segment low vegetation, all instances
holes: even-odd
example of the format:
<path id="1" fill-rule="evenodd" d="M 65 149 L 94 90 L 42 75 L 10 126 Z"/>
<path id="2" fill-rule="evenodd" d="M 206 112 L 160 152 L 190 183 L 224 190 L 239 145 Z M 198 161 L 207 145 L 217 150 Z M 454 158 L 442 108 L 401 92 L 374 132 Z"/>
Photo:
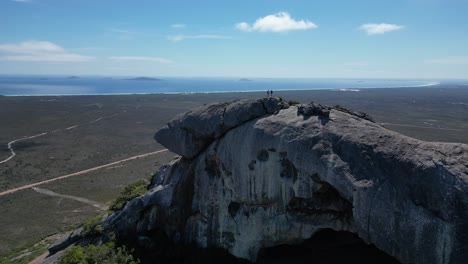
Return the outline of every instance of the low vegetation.
<path id="1" fill-rule="evenodd" d="M 291 107 L 292 106 L 299 105 L 300 103 L 300 102 L 293 100 L 289 100 L 288 103 Z"/>
<path id="2" fill-rule="evenodd" d="M 114 199 L 109 208 L 109 210 L 114 212 L 123 209 L 124 206 L 131 200 L 146 193 L 147 189 L 147 182 L 144 180 L 140 180 L 138 181 L 133 183 L 125 187 L 123 191 L 119 194 L 119 196 Z"/>
<path id="3" fill-rule="evenodd" d="M 0 264 L 27 264 L 37 257 L 43 253 L 50 244 L 48 243 L 49 241 L 42 240 L 42 241 L 32 244 L 30 243 L 9 252 L 9 254 L 2 257 L 0 257 Z"/>
<path id="4" fill-rule="evenodd" d="M 110 242 L 99 245 L 73 246 L 66 250 L 64 254 L 59 260 L 58 264 L 93 264 L 97 263 L 102 264 L 112 264 L 116 263 L 121 264 L 137 264 L 141 262 L 132 255 L 132 250 L 128 250 L 126 246 L 118 246 L 114 236 Z M 109 209 L 111 212 L 121 210 L 130 200 L 143 194 L 147 191 L 147 181 L 143 180 L 139 180 L 125 187 L 119 195 L 113 200 Z M 104 230 L 101 223 L 104 216 L 105 215 L 101 214 L 84 221 L 82 225 L 83 229 L 81 235 L 84 237 L 97 237 L 103 235 Z"/>
<path id="5" fill-rule="evenodd" d="M 101 235 L 102 235 L 103 229 L 101 222 L 103 217 L 102 213 L 98 215 L 93 217 L 85 221 L 82 226 L 83 229 L 81 235 L 84 237 L 95 237 Z"/>
<path id="6" fill-rule="evenodd" d="M 147 181 L 143 180 L 139 180 L 125 187 L 115 199 L 111 203 L 110 208 L 109 206 L 110 213 L 115 212 L 120 210 L 131 200 L 146 193 L 147 189 Z M 94 237 L 102 235 L 103 231 L 103 227 L 101 223 L 104 216 L 104 214 L 99 214 L 83 222 L 82 227 L 83 229 L 81 235 L 85 237 Z"/>
<path id="7" fill-rule="evenodd" d="M 83 247 L 78 246 L 74 246 L 68 249 L 60 259 L 57 264 L 93 264 L 97 263 L 102 264 L 137 264 L 141 262 L 133 256 L 131 250 L 129 250 L 124 246 L 119 247 L 113 242 L 109 242 L 98 246 L 94 245 L 90 245 Z"/>

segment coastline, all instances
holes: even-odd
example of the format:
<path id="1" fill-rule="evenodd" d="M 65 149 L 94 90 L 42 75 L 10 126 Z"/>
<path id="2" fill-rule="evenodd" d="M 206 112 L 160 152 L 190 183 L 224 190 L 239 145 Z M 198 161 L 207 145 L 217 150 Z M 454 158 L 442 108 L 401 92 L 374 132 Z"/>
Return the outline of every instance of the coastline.
<path id="1" fill-rule="evenodd" d="M 245 93 L 256 93 L 265 92 L 265 90 L 236 90 L 231 91 L 211 91 L 189 92 L 163 92 L 141 93 L 94 93 L 60 94 L 24 94 L 4 95 L 0 95 L 6 97 L 48 97 L 55 96 L 59 97 L 68 96 L 101 96 L 118 95 L 122 96 L 129 95 L 181 95 L 206 94 L 214 94 Z M 354 87 L 332 88 L 320 88 L 292 89 L 275 89 L 274 92 L 297 92 L 320 91 L 336 91 L 345 92 L 349 91 L 354 92 L 358 92 L 361 90 L 388 89 L 416 88 L 432 87 L 444 84 L 441 82 L 430 82 L 426 84 L 407 86 L 400 86 L 376 87 L 372 86 L 366 87 Z"/>

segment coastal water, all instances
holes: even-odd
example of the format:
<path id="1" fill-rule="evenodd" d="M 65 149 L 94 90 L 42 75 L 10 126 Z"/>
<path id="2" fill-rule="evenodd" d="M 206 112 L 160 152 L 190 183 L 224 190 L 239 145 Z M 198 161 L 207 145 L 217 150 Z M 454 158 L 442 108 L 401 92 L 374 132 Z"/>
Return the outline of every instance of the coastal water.
<path id="1" fill-rule="evenodd" d="M 417 80 L 397 80 L 375 79 L 270 79 L 264 78 L 246 79 L 224 78 L 163 78 L 159 79 L 143 78 L 132 79 L 123 77 L 79 77 L 35 76 L 0 76 L 0 95 L 10 96 L 43 95 L 64 95 L 129 94 L 176 93 L 202 93 L 263 91 L 270 90 L 277 91 L 300 90 L 331 89 L 351 89 L 406 87 L 428 86 L 437 84 L 437 81 Z"/>

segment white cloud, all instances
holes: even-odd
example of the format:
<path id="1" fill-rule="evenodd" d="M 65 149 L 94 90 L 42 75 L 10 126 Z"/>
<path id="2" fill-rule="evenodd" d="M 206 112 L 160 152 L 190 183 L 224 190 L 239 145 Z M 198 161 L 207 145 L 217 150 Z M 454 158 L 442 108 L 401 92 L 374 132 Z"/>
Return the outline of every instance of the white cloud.
<path id="1" fill-rule="evenodd" d="M 168 59 L 157 57 L 136 56 L 135 56 L 115 56 L 111 57 L 108 57 L 109 60 L 120 61 L 146 61 L 150 62 L 167 63 L 173 63 L 173 61 Z"/>
<path id="2" fill-rule="evenodd" d="M 140 34 L 137 32 L 124 29 L 112 28 L 114 29 L 110 29 L 109 31 L 114 34 L 120 39 L 125 40 L 130 40 L 134 38 L 137 34 Z"/>
<path id="3" fill-rule="evenodd" d="M 236 26 L 237 29 L 243 31 L 251 31 L 251 28 L 249 24 L 245 22 L 239 22 L 241 23 L 237 23 Z"/>
<path id="4" fill-rule="evenodd" d="M 130 34 L 135 34 L 138 33 L 133 31 L 122 29 L 110 29 L 110 31 L 115 33 Z"/>
<path id="5" fill-rule="evenodd" d="M 168 36 L 167 38 L 172 41 L 177 42 L 179 42 L 188 39 L 229 39 L 233 38 L 231 36 L 219 35 L 211 35 L 207 34 L 203 35 L 203 34 L 201 35 L 180 35 Z"/>
<path id="6" fill-rule="evenodd" d="M 355 61 L 357 62 L 346 62 L 341 65 L 346 66 L 352 66 L 350 67 L 357 66 L 367 66 L 370 64 L 366 62 Z"/>
<path id="7" fill-rule="evenodd" d="M 187 26 L 184 24 L 175 24 L 171 25 L 172 28 L 176 28 L 179 29 L 184 28 Z"/>
<path id="8" fill-rule="evenodd" d="M 428 63 L 439 64 L 458 65 L 468 65 L 468 57 L 458 57 L 452 56 L 454 57 L 450 57 L 434 59 L 427 60 L 424 62 Z"/>
<path id="9" fill-rule="evenodd" d="M 13 2 L 28 3 L 32 2 L 32 0 L 12 0 Z"/>
<path id="10" fill-rule="evenodd" d="M 368 35 L 383 34 L 387 32 L 389 32 L 399 30 L 404 28 L 405 27 L 401 25 L 391 24 L 381 23 L 379 24 L 374 23 L 370 23 L 366 24 L 363 24 L 357 29 L 365 31 Z"/>
<path id="11" fill-rule="evenodd" d="M 281 32 L 295 30 L 305 30 L 317 28 L 318 26 L 314 23 L 308 20 L 295 20 L 286 12 L 280 12 L 275 14 L 264 16 L 266 17 L 259 18 L 251 25 L 245 22 L 241 22 L 236 24 L 235 26 L 238 30 L 245 31 L 276 32 Z"/>
<path id="12" fill-rule="evenodd" d="M 88 56 L 84 56 L 76 54 L 68 54 L 65 53 L 61 54 L 45 54 L 39 55 L 41 54 L 29 55 L 18 55 L 2 56 L 0 57 L 0 61 L 13 61 L 36 62 L 82 62 L 92 60 L 93 58 Z"/>
<path id="13" fill-rule="evenodd" d="M 51 42 L 45 41 L 27 41 L 19 43 L 11 44 L 0 44 L 0 60 L 7 61 L 20 61 L 43 62 L 79 62 L 88 61 L 94 59 L 93 57 L 76 54 L 68 52 L 63 48 Z"/>

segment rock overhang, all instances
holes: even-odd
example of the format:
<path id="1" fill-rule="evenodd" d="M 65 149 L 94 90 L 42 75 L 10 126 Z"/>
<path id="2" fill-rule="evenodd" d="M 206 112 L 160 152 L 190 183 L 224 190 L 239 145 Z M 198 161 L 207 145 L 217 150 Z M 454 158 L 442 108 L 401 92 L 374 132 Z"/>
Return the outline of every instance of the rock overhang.
<path id="1" fill-rule="evenodd" d="M 322 228 L 348 231 L 359 235 L 362 239 L 404 262 L 425 263 L 459 263 L 468 254 L 463 249 L 468 242 L 463 233 L 467 233 L 468 203 L 467 192 L 468 156 L 467 145 L 423 142 L 388 130 L 375 123 L 368 115 L 347 110 L 341 107 L 329 107 L 316 104 L 289 108 L 283 101 L 272 98 L 207 105 L 178 116 L 154 135 L 157 141 L 182 157 L 165 167 L 157 174 L 149 193 L 131 203 L 121 212 L 111 217 L 108 223 L 114 223 L 122 233 L 138 225 L 140 237 L 156 226 L 164 231 L 168 238 L 177 243 L 195 244 L 200 247 L 222 248 L 238 257 L 255 260 L 260 249 L 286 243 L 294 243 L 306 239 Z"/>

